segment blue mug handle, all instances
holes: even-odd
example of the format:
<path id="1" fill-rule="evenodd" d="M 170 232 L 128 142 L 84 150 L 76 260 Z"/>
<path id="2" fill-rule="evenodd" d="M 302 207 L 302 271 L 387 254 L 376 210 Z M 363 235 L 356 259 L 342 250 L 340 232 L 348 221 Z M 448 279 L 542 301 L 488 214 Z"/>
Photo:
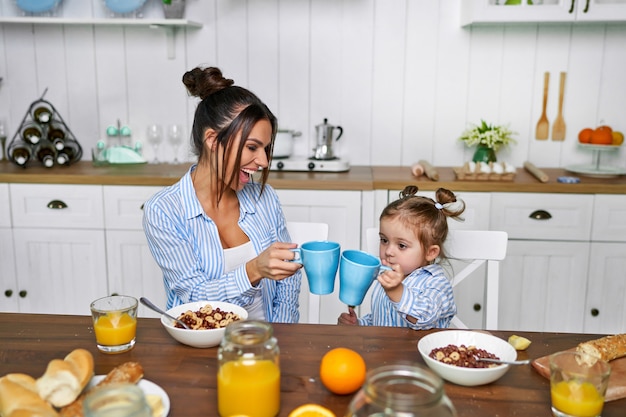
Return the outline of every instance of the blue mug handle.
<path id="1" fill-rule="evenodd" d="M 301 248 L 300 247 L 296 247 L 298 248 L 289 249 L 293 252 L 297 254 L 292 260 L 285 260 L 288 262 L 292 262 L 302 264 Z"/>

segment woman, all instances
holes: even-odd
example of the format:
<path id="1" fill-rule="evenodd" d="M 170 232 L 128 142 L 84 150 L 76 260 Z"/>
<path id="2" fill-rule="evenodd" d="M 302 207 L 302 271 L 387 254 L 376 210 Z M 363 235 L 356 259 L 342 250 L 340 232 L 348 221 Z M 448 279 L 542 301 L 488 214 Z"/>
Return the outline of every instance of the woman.
<path id="1" fill-rule="evenodd" d="M 294 248 L 286 228 L 286 223 L 276 192 L 266 183 L 277 125 L 275 116 L 252 92 L 234 85 L 233 80 L 224 78 L 219 68 L 194 69 L 184 74 L 183 81 L 190 95 L 202 98 L 196 109 L 192 131 L 192 146 L 199 160 L 177 183 L 160 191 L 145 204 L 143 226 L 152 253 L 163 272 L 168 308 L 184 303 L 201 300 L 219 300 L 241 305 L 249 312 L 249 318 L 277 322 L 299 322 L 298 299 L 301 282 L 301 264 L 287 261 L 294 259 Z M 252 175 L 262 169 L 261 184 L 253 182 Z"/>

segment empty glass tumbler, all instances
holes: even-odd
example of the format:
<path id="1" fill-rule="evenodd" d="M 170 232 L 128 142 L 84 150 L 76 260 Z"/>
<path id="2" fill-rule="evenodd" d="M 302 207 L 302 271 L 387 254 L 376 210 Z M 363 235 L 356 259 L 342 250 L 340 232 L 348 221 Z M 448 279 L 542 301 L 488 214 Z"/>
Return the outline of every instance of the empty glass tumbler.
<path id="1" fill-rule="evenodd" d="M 457 415 L 453 405 L 445 393 L 443 387 L 443 380 L 431 371 L 417 364 L 395 364 L 378 367 L 368 372 L 366 380 L 360 391 L 355 395 L 350 404 L 346 415 L 352 417 L 383 417 L 392 416 L 415 417 L 456 417 Z"/>

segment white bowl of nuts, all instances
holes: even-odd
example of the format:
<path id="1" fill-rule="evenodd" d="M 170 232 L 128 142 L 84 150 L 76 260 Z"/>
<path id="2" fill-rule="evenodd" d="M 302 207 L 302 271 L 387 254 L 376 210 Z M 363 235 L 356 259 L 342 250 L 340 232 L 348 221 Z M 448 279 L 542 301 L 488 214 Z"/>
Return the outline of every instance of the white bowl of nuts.
<path id="1" fill-rule="evenodd" d="M 243 307 L 230 303 L 218 301 L 198 301 L 179 305 L 166 311 L 169 315 L 186 323 L 192 329 L 185 329 L 165 316 L 161 315 L 161 323 L 169 334 L 176 340 L 181 343 L 198 348 L 206 348 L 216 346 L 220 344 L 225 332 L 225 327 L 233 321 L 243 320 L 247 319 L 248 313 Z"/>
<path id="2" fill-rule="evenodd" d="M 509 370 L 509 365 L 478 361 L 478 358 L 488 358 L 512 361 L 517 358 L 517 351 L 506 341 L 487 333 L 467 330 L 442 330 L 427 335 L 420 339 L 417 346 L 419 352 L 426 363 L 431 369 L 444 379 L 455 384 L 466 386 L 477 386 L 491 383 L 503 376 Z"/>

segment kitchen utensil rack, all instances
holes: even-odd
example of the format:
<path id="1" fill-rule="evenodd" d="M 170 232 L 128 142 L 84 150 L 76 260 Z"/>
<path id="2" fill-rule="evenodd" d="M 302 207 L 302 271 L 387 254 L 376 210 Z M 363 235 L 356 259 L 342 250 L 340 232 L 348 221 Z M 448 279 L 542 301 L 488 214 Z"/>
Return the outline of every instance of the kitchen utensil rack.
<path id="1" fill-rule="evenodd" d="M 82 148 L 65 122 L 52 103 L 43 99 L 44 92 L 41 98 L 31 103 L 7 148 L 10 149 L 14 143 L 18 142 L 22 145 L 31 148 L 31 158 L 23 167 L 25 168 L 29 166 L 40 164 L 35 155 L 35 149 L 37 146 L 26 141 L 23 137 L 23 132 L 26 126 L 37 126 L 41 132 L 41 136 L 40 141 L 50 141 L 48 134 L 52 128 L 58 129 L 62 129 L 65 135 L 63 142 L 73 149 L 73 154 L 70 160 L 64 165 L 70 165 L 80 160 L 82 156 Z M 40 122 L 33 117 L 34 109 L 42 106 L 48 108 L 51 113 L 49 122 Z M 9 155 L 9 160 L 18 165 L 16 161 Z"/>
<path id="2" fill-rule="evenodd" d="M 577 164 L 564 167 L 568 171 L 589 177 L 606 178 L 611 178 L 626 174 L 626 169 L 608 165 L 603 165 L 601 162 L 601 154 L 605 152 L 612 152 L 617 150 L 621 147 L 618 145 L 596 145 L 579 143 L 578 146 L 585 150 L 590 150 L 592 153 L 592 164 Z"/>

